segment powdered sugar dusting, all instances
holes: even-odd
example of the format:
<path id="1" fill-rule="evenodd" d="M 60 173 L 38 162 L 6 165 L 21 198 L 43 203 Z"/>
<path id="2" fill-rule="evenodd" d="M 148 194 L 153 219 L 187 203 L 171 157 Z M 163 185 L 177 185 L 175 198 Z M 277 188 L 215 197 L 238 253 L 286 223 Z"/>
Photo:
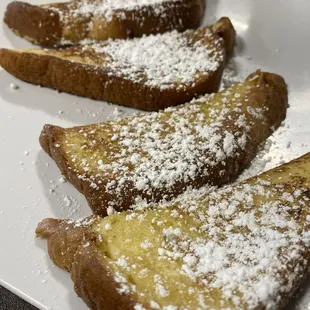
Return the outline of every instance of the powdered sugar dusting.
<path id="1" fill-rule="evenodd" d="M 144 299 L 151 293 L 152 301 L 161 306 L 170 302 L 170 306 L 178 309 L 190 305 L 194 309 L 255 309 L 262 307 L 275 310 L 287 297 L 291 296 L 300 283 L 302 277 L 308 268 L 310 240 L 309 229 L 309 189 L 306 184 L 300 185 L 303 179 L 298 173 L 294 174 L 294 165 L 291 170 L 294 178 L 283 184 L 272 172 L 253 180 L 216 190 L 201 191 L 177 199 L 171 204 L 163 205 L 155 211 L 145 211 L 144 216 L 137 212 L 119 215 L 118 221 L 123 221 L 122 227 L 137 227 L 141 224 L 145 230 L 142 235 L 151 238 L 155 247 L 146 251 L 141 250 L 135 255 L 140 255 L 139 263 L 126 265 L 126 277 L 130 274 L 134 275 L 136 285 L 133 291 Z M 144 281 L 146 275 L 154 279 L 154 290 L 156 295 L 144 290 L 139 281 Z M 125 238 L 131 238 L 130 228 Z M 127 252 L 123 247 L 120 256 Z M 131 248 L 131 243 L 127 243 L 126 248 Z M 127 256 L 128 262 L 134 258 Z M 132 286 L 126 281 L 130 291 Z M 174 295 L 176 286 L 178 295 Z M 131 233 L 136 236 L 136 229 Z"/>
<path id="2" fill-rule="evenodd" d="M 234 58 L 233 58 L 229 60 L 223 72 L 222 79 L 220 87 L 221 90 L 228 88 L 237 83 L 241 82 L 243 78 L 240 73 L 238 69 L 237 63 L 235 62 Z"/>
<path id="3" fill-rule="evenodd" d="M 181 88 L 187 85 L 195 86 L 196 82 L 206 77 L 212 72 L 217 70 L 224 60 L 224 51 L 222 45 L 222 40 L 217 38 L 207 27 L 203 29 L 195 32 L 190 30 L 184 33 L 180 33 L 176 31 L 168 32 L 164 34 L 145 36 L 145 37 L 126 40 L 109 40 L 107 44 L 95 44 L 82 47 L 82 53 L 90 50 L 97 55 L 109 55 L 108 59 L 105 57 L 101 67 L 109 69 L 111 75 L 123 77 L 127 78 L 137 83 L 141 83 L 146 85 L 160 87 L 161 89 L 172 88 Z M 196 32 L 196 39 L 190 38 Z"/>
<path id="4" fill-rule="evenodd" d="M 287 136 L 290 131 L 290 124 L 286 121 L 281 124 L 279 129 L 271 136 L 266 140 L 266 142 L 256 156 L 247 169 L 246 168 L 240 176 L 239 176 L 238 180 L 244 180 L 251 177 L 264 172 L 270 169 L 280 165 L 293 159 L 300 155 L 300 148 L 308 146 L 303 143 L 295 143 L 296 148 L 292 147 L 292 142 L 287 140 Z"/>
<path id="5" fill-rule="evenodd" d="M 75 17 L 84 16 L 88 17 L 93 15 L 98 16 L 104 17 L 107 21 L 111 21 L 113 15 L 124 14 L 117 11 L 123 10 L 130 11 L 144 8 L 145 11 L 149 5 L 155 7 L 155 13 L 160 14 L 163 10 L 162 4 L 169 2 L 172 3 L 178 0 L 107 0 L 103 1 L 99 0 L 91 1 L 87 0 L 79 1 L 77 5 L 76 4 L 72 5 L 72 9 L 70 13 Z M 66 16 L 62 14 L 62 21 L 66 21 Z M 57 13 L 60 11 L 56 9 Z"/>
<path id="6" fill-rule="evenodd" d="M 238 169 L 238 158 L 248 150 L 247 146 L 258 123 L 262 126 L 266 126 L 266 114 L 267 110 L 265 106 L 255 108 L 256 113 L 249 113 L 247 106 L 247 96 L 251 96 L 251 92 L 258 89 L 254 79 L 242 93 L 243 85 L 239 84 L 224 92 L 207 97 L 205 102 L 200 100 L 175 108 L 169 108 L 162 112 L 143 114 L 95 125 L 82 127 L 78 133 L 67 129 L 61 147 L 67 145 L 66 140 L 73 133 L 76 143 L 65 146 L 64 150 L 71 159 L 72 169 L 77 169 L 78 177 L 90 185 L 98 199 L 105 199 L 100 195 L 104 192 L 109 194 L 109 200 L 104 202 L 112 208 L 121 209 L 123 205 L 130 205 L 136 202 L 137 197 L 141 196 L 149 201 L 158 201 L 158 199 L 170 199 L 185 191 L 188 186 L 196 187 L 197 176 L 204 179 L 204 183 L 208 183 L 213 179 L 216 185 L 228 178 L 227 173 L 232 174 L 226 166 L 228 161 L 233 165 L 235 174 Z M 87 154 L 92 149 L 91 161 Z"/>
<path id="7" fill-rule="evenodd" d="M 299 223 L 293 219 L 290 212 L 293 204 L 296 212 L 305 206 L 305 203 L 309 204 L 307 197 L 298 202 L 290 195 L 291 207 L 287 206 L 287 199 L 278 198 L 282 191 L 284 196 L 288 195 L 283 188 L 273 189 L 270 182 L 262 182 L 263 186 L 258 178 L 257 184 L 253 186 L 247 184 L 243 184 L 232 187 L 228 187 L 210 194 L 206 198 L 206 217 L 199 217 L 203 224 L 199 229 L 206 232 L 208 236 L 207 240 L 198 239 L 194 241 L 183 235 L 183 242 L 178 239 L 178 243 L 167 239 L 168 248 L 172 246 L 174 252 L 184 251 L 184 247 L 187 243 L 189 253 L 193 253 L 193 257 L 189 262 L 185 255 L 183 269 L 189 277 L 200 278 L 207 274 L 211 273 L 215 275 L 206 283 L 215 289 L 221 286 L 224 297 L 234 296 L 234 302 L 235 306 L 241 305 L 242 299 L 235 296 L 236 292 L 240 292 L 247 301 L 248 309 L 253 309 L 260 304 L 268 305 L 270 309 L 274 307 L 278 301 L 279 294 L 290 290 L 294 277 L 289 282 L 288 287 L 282 285 L 287 281 L 282 279 L 280 275 L 287 267 L 287 261 L 300 260 L 296 267 L 295 272 L 300 272 L 306 268 L 303 258 L 303 248 L 298 244 L 302 239 L 309 247 L 309 239 L 306 232 L 300 234 L 298 231 Z M 260 204 L 257 209 L 253 209 L 257 195 L 264 197 L 268 201 Z M 278 256 L 281 251 L 285 251 L 287 257 Z M 230 224 L 222 226 L 220 223 L 224 220 Z M 186 204 L 182 204 L 181 208 L 188 208 Z"/>
<path id="8" fill-rule="evenodd" d="M 63 5 L 48 5 L 49 9 L 59 16 L 62 26 L 62 37 L 59 43 L 62 45 L 81 43 L 90 40 L 98 41 L 103 41 L 110 37 L 132 37 L 136 34 L 131 32 L 136 28 L 144 29 L 145 33 L 160 33 L 174 29 L 185 30 L 183 22 L 188 22 L 184 13 L 177 15 L 175 13 L 171 14 L 171 10 L 178 12 L 180 11 L 179 7 L 183 10 L 194 10 L 190 3 L 175 0 L 100 0 L 83 0 L 79 1 L 71 1 Z M 140 36 L 142 31 L 141 29 L 137 34 Z M 75 31 L 78 26 L 79 32 Z M 155 18 L 157 23 L 152 20 Z"/>

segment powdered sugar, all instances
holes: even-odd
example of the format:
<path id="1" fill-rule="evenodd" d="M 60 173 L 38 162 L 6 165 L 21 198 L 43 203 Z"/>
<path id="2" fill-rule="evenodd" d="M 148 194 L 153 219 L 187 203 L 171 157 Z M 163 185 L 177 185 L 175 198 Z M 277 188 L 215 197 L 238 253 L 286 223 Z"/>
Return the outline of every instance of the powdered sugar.
<path id="1" fill-rule="evenodd" d="M 220 89 L 222 90 L 230 87 L 236 83 L 241 82 L 242 78 L 243 78 L 240 73 L 238 69 L 237 64 L 234 59 L 235 58 L 233 58 L 229 60 L 223 72 Z M 255 78 L 254 76 L 253 79 Z"/>
<path id="2" fill-rule="evenodd" d="M 283 287 L 283 282 L 278 272 L 286 267 L 287 259 L 291 261 L 298 259 L 301 263 L 297 265 L 296 272 L 304 268 L 302 257 L 302 250 L 298 245 L 303 236 L 298 233 L 298 223 L 290 215 L 290 207 L 285 206 L 287 199 L 282 200 L 278 198 L 282 190 L 273 190 L 272 187 L 259 185 L 251 186 L 244 184 L 233 187 L 228 187 L 205 197 L 206 202 L 200 202 L 200 206 L 205 205 L 206 217 L 202 220 L 203 224 L 200 229 L 207 232 L 208 237 L 207 241 L 188 241 L 188 251 L 198 260 L 194 267 L 188 263 L 184 256 L 184 269 L 191 278 L 204 277 L 205 274 L 214 273 L 214 279 L 206 282 L 213 288 L 221 287 L 225 297 L 234 296 L 236 291 L 240 292 L 247 301 L 249 310 L 260 304 L 268 305 L 271 309 L 277 302 L 277 298 L 281 291 L 287 291 Z M 267 197 L 267 202 L 261 203 L 257 210 L 253 209 L 255 196 Z M 168 248 L 173 247 L 173 251 L 182 251 L 177 249 L 179 244 L 186 244 L 187 237 L 183 235 L 184 241 L 173 242 Z M 234 226 L 231 230 L 219 225 L 223 218 Z M 291 248 L 285 253 L 291 253 L 286 257 L 279 257 L 279 251 L 284 248 Z M 303 202 L 299 203 L 290 196 L 294 200 L 290 200 L 291 206 L 295 203 L 297 210 L 302 208 Z M 227 206 L 237 205 L 232 212 L 227 213 Z M 244 234 L 239 233 L 246 226 L 248 232 Z M 288 196 L 285 191 L 282 196 Z M 171 239 L 166 239 L 168 245 Z M 291 280 L 288 285 L 293 285 Z M 185 203 L 182 207 L 187 208 Z"/>
<path id="3" fill-rule="evenodd" d="M 167 291 L 167 289 L 163 286 L 161 278 L 159 275 L 155 275 L 154 278 L 155 285 L 155 289 L 157 293 L 159 296 L 164 298 L 169 296 L 169 291 Z"/>
<path id="4" fill-rule="evenodd" d="M 269 169 L 273 168 L 291 160 L 295 158 L 306 151 L 299 151 L 302 149 L 303 143 L 295 143 L 296 148 L 292 148 L 292 142 L 287 140 L 287 136 L 290 132 L 290 126 L 286 121 L 281 124 L 279 129 L 271 136 L 267 139 L 265 144 L 262 147 L 248 168 L 239 176 L 238 180 L 244 180 L 250 177 L 252 177 Z"/>
<path id="5" fill-rule="evenodd" d="M 305 194 L 309 188 L 299 186 L 302 176 L 294 172 L 294 165 L 289 171 L 294 177 L 285 184 L 270 174 L 263 175 L 254 180 L 232 186 L 227 186 L 219 190 L 190 193 L 190 195 L 181 197 L 154 212 L 146 211 L 148 215 L 142 221 L 142 228 L 147 229 L 149 222 L 151 227 L 160 222 L 155 231 L 150 234 L 156 242 L 157 251 L 140 251 L 141 261 L 156 262 L 164 261 L 161 265 L 151 267 L 148 272 L 155 272 L 154 279 L 155 285 L 154 289 L 158 296 L 151 295 L 153 300 L 159 304 L 170 295 L 176 285 L 185 295 L 184 300 L 172 297 L 171 307 L 180 308 L 190 302 L 193 309 L 219 309 L 213 298 L 221 305 L 221 309 L 255 309 L 259 306 L 263 306 L 267 309 L 275 309 L 293 292 L 300 282 L 300 278 L 307 271 L 310 242 L 307 219 L 310 218 L 308 213 L 309 199 Z M 135 225 L 140 225 L 135 221 L 140 217 L 139 212 L 134 212 L 129 220 L 124 218 L 123 227 Z M 145 298 L 146 291 L 140 290 L 136 292 Z M 139 276 L 134 282 L 139 284 Z M 164 276 L 168 271 L 169 277 Z M 123 220 L 121 214 L 119 220 Z"/>
<path id="6" fill-rule="evenodd" d="M 219 184 L 228 178 L 229 169 L 226 165 L 227 161 L 234 166 L 234 174 L 238 169 L 238 158 L 247 151 L 247 146 L 250 142 L 252 134 L 256 134 L 256 125 L 266 126 L 268 112 L 263 102 L 261 108 L 256 107 L 254 113 L 248 109 L 247 101 L 252 92 L 257 90 L 255 79 L 248 86 L 245 93 L 239 92 L 243 86 L 237 85 L 231 89 L 219 94 L 208 96 L 203 100 L 194 101 L 181 107 L 167 109 L 163 112 L 143 114 L 95 125 L 82 127 L 79 132 L 74 134 L 77 144 L 70 144 L 66 150 L 71 159 L 73 170 L 77 166 L 78 178 L 89 183 L 95 191 L 93 195 L 98 195 L 98 199 L 103 199 L 101 195 L 105 192 L 109 195 L 108 205 L 119 210 L 125 205 L 132 205 L 139 196 L 148 201 L 168 200 L 185 191 L 187 187 L 195 185 L 197 176 L 204 179 L 204 183 Z M 101 151 L 93 153 L 91 162 L 87 154 L 89 147 L 85 147 L 92 141 L 102 141 L 102 133 L 104 133 L 104 147 Z M 82 155 L 75 156 L 82 151 Z"/>
<path id="7" fill-rule="evenodd" d="M 172 3 L 177 1 L 175 0 L 109 0 L 101 1 L 98 0 L 94 1 L 84 0 L 78 2 L 78 6 L 76 3 L 73 4 L 70 12 L 73 17 L 77 18 L 81 16 L 89 17 L 93 15 L 96 16 L 100 16 L 104 17 L 107 21 L 111 21 L 113 16 L 117 16 L 122 17 L 123 12 L 121 11 L 124 10 L 129 11 L 142 9 L 147 10 L 147 6 L 154 6 L 154 14 L 160 14 L 163 10 L 162 4 L 169 2 Z M 66 21 L 66 15 L 61 14 L 62 20 L 63 22 Z M 54 10 L 59 13 L 59 10 Z"/>
<path id="8" fill-rule="evenodd" d="M 157 11 L 154 12 L 160 13 L 160 9 L 162 4 L 166 2 L 176 2 L 176 0 L 118 0 L 106 0 L 104 1 L 96 1 L 90 5 L 88 1 L 82 1 L 79 8 L 76 11 L 76 13 L 81 14 L 90 14 L 103 15 L 107 20 L 111 19 L 113 14 L 117 14 L 117 10 L 127 10 L 127 11 L 139 9 L 143 7 L 150 6 L 157 6 Z"/>
<path id="9" fill-rule="evenodd" d="M 102 63 L 102 67 L 107 67 L 111 72 L 109 74 L 127 78 L 138 83 L 163 88 L 172 88 L 195 84 L 197 80 L 202 79 L 218 69 L 224 60 L 224 53 L 221 41 L 209 30 L 206 27 L 204 31 L 197 32 L 195 41 L 190 37 L 193 31 L 188 31 L 185 33 L 181 33 L 174 31 L 163 34 L 146 36 L 142 38 L 131 39 L 127 40 L 111 40 L 106 44 L 95 44 L 83 47 L 82 51 L 92 50 L 98 55 L 109 55 L 109 62 L 105 57 L 105 62 Z"/>
<path id="10" fill-rule="evenodd" d="M 67 223 L 70 224 L 74 224 L 72 225 L 76 228 L 81 227 L 86 227 L 90 226 L 94 223 L 95 219 L 95 217 L 89 217 L 87 218 L 82 218 L 78 220 L 68 220 Z"/>

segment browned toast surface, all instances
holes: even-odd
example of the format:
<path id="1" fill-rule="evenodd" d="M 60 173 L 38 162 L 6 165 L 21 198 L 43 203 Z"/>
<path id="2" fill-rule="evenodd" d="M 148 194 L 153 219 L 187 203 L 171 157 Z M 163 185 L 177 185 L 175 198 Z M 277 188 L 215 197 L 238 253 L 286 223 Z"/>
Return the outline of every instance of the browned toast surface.
<path id="1" fill-rule="evenodd" d="M 114 209 L 118 211 L 128 209 L 139 200 L 153 201 L 168 200 L 183 192 L 189 187 L 198 188 L 204 184 L 219 185 L 232 180 L 241 168 L 248 164 L 256 154 L 257 149 L 281 122 L 285 118 L 287 103 L 287 89 L 284 80 L 278 75 L 257 71 L 248 77 L 243 83 L 239 83 L 221 92 L 181 106 L 155 113 L 144 113 L 113 121 L 65 129 L 57 126 L 46 125 L 41 133 L 40 142 L 43 148 L 55 161 L 63 174 L 79 191 L 85 195 L 94 213 L 104 215 Z"/>
<path id="2" fill-rule="evenodd" d="M 307 275 L 309 268 L 310 240 L 309 236 L 310 220 L 310 153 L 305 156 L 241 183 L 212 191 L 202 191 L 185 195 L 170 204 L 160 205 L 157 209 L 122 213 L 103 218 L 93 217 L 78 221 L 45 219 L 36 230 L 37 235 L 48 239 L 48 246 L 50 255 L 55 264 L 70 271 L 78 295 L 93 309 L 209 309 L 213 310 L 226 309 L 238 310 L 281 309 L 293 295 Z"/>
<path id="3" fill-rule="evenodd" d="M 78 43 L 87 40 L 103 41 L 109 38 L 117 38 L 140 37 L 145 34 L 145 35 L 170 31 L 175 29 L 181 31 L 191 28 L 197 28 L 200 24 L 204 12 L 205 0 L 97 0 L 84 0 L 82 1 L 73 1 L 62 3 L 47 4 L 39 6 L 17 1 L 10 3 L 6 10 L 4 20 L 7 25 L 18 35 L 34 43 L 46 46 L 51 46 Z"/>
<path id="4" fill-rule="evenodd" d="M 227 54 L 231 55 L 235 40 L 235 31 L 229 19 L 223 18 L 214 25 L 196 30 L 191 30 L 181 33 L 175 31 L 141 38 L 122 40 L 111 40 L 104 43 L 73 47 L 63 49 L 41 50 L 36 49 L 20 50 L 0 49 L 0 64 L 3 68 L 16 77 L 31 83 L 56 89 L 60 91 L 125 105 L 146 110 L 157 110 L 187 102 L 197 95 L 214 92 L 218 89 Z"/>

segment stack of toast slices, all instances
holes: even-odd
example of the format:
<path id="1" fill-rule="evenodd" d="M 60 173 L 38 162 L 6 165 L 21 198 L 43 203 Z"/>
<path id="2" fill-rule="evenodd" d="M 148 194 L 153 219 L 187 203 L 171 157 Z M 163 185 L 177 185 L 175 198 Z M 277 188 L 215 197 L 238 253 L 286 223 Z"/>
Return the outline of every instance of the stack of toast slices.
<path id="1" fill-rule="evenodd" d="M 67 128 L 45 124 L 40 136 L 40 143 L 45 152 L 54 159 L 64 177 L 85 196 L 94 215 L 80 220 L 45 219 L 36 228 L 37 237 L 47 238 L 49 255 L 56 265 L 70 272 L 77 293 L 92 310 L 129 309 L 135 310 L 152 309 L 175 310 L 208 309 L 212 310 L 243 309 L 282 309 L 301 285 L 310 266 L 310 167 L 310 154 L 243 182 L 233 183 L 242 169 L 249 165 L 261 146 L 285 118 L 288 105 L 287 85 L 281 75 L 257 70 L 242 81 L 217 93 L 225 66 L 233 53 L 236 37 L 235 29 L 227 16 L 208 27 L 199 27 L 205 7 L 205 0 L 74 0 L 69 2 L 37 6 L 15 1 L 6 8 L 4 22 L 18 35 L 46 49 L 0 49 L 0 65 L 19 79 L 60 91 L 150 111 L 96 124 Z"/>

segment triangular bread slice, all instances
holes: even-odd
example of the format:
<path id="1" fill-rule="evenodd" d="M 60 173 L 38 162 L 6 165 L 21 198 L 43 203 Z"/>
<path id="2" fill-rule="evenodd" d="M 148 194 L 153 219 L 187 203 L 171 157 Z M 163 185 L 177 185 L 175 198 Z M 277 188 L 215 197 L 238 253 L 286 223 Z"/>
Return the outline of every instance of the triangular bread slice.
<path id="1" fill-rule="evenodd" d="M 141 36 L 175 30 L 183 31 L 190 28 L 196 28 L 199 26 L 203 16 L 205 4 L 205 0 L 109 0 L 78 0 L 62 3 L 56 3 L 41 5 L 32 5 L 28 3 L 17 1 L 10 3 L 6 10 L 4 18 L 5 23 L 18 35 L 36 44 L 50 47 L 59 45 L 80 43 L 86 40 L 102 41 L 111 38 L 118 38 L 141 37 Z"/>
<path id="2" fill-rule="evenodd" d="M 197 95 L 214 92 L 218 89 L 225 63 L 226 53 L 232 51 L 235 39 L 235 32 L 229 18 L 223 18 L 214 25 L 196 30 L 191 30 L 181 33 L 175 31 L 141 38 L 122 40 L 111 40 L 104 43 L 72 47 L 63 49 L 40 50 L 36 49 L 20 50 L 0 49 L 0 65 L 10 73 L 19 78 L 28 82 L 70 93 L 91 98 L 148 110 L 157 110 L 187 102 Z"/>
<path id="3" fill-rule="evenodd" d="M 308 274 L 310 261 L 310 152 L 305 156 L 241 183 L 216 190 L 185 195 L 171 204 L 161 205 L 157 209 L 116 214 L 105 218 L 93 217 L 78 221 L 47 219 L 40 223 L 36 231 L 37 235 L 48 239 L 48 247 L 50 256 L 56 265 L 70 271 L 77 293 L 91 309 L 196 309 L 228 310 L 282 309 L 298 288 Z"/>
<path id="4" fill-rule="evenodd" d="M 40 140 L 41 146 L 55 161 L 63 174 L 79 191 L 85 195 L 94 213 L 104 216 L 110 210 L 126 210 L 141 199 L 149 202 L 172 199 L 190 187 L 198 188 L 205 184 L 219 185 L 232 180 L 244 166 L 250 163 L 258 148 L 281 122 L 285 117 L 287 105 L 287 89 L 283 78 L 275 74 L 258 71 L 248 77 L 243 83 L 239 83 L 223 91 L 178 107 L 170 108 L 160 112 L 143 113 L 107 122 L 65 129 L 57 126 L 46 125 L 41 133 Z"/>

